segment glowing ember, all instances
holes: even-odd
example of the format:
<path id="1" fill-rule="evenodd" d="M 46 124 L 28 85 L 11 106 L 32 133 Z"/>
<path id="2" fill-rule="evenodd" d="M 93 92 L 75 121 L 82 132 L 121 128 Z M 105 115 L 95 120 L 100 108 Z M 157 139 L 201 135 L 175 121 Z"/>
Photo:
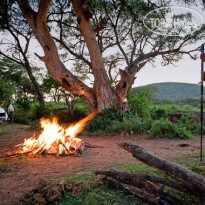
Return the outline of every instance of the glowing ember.
<path id="1" fill-rule="evenodd" d="M 44 152 L 48 153 L 67 154 L 73 153 L 82 145 L 83 141 L 82 140 L 76 137 L 76 135 L 82 131 L 87 121 L 94 117 L 95 113 L 97 112 L 93 112 L 85 118 L 81 120 L 75 124 L 71 124 L 68 128 L 64 129 L 63 127 L 58 124 L 58 121 L 56 117 L 53 118 L 51 122 L 49 119 L 43 119 L 45 118 L 40 119 L 40 123 L 41 125 L 42 131 L 40 135 L 36 140 L 35 135 L 32 137 L 23 141 L 25 142 L 16 146 L 21 146 L 20 150 L 18 150 L 18 153 L 28 153 L 31 155 L 35 156 L 39 154 L 46 153 Z"/>

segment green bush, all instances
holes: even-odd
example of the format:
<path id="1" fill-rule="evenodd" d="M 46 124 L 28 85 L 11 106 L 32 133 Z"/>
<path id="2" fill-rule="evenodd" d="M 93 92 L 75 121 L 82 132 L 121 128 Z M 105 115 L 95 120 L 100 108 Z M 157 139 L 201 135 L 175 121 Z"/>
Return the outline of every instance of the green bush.
<path id="1" fill-rule="evenodd" d="M 30 127 L 31 129 L 40 128 L 40 125 L 39 120 L 35 120 L 31 122 L 30 123 Z"/>
<path id="2" fill-rule="evenodd" d="M 15 113 L 14 118 L 14 122 L 16 123 L 28 125 L 30 124 L 30 122 L 28 118 L 28 117 L 20 115 L 16 115 Z"/>
<path id="3" fill-rule="evenodd" d="M 153 138 L 164 138 L 177 139 L 175 138 L 184 139 L 193 139 L 193 137 L 190 132 L 190 131 L 187 130 L 186 127 L 183 126 L 179 124 L 175 124 L 171 123 L 168 119 L 159 119 L 161 120 L 154 121 L 150 130 L 150 137 Z"/>
<path id="4" fill-rule="evenodd" d="M 200 134 L 201 126 L 201 124 L 196 122 L 194 118 L 195 118 L 195 115 L 190 113 L 191 114 L 183 115 L 182 115 L 178 123 L 179 124 L 182 126 L 186 127 L 185 128 L 193 133 Z"/>
<path id="5" fill-rule="evenodd" d="M 33 118 L 35 119 L 39 119 L 43 117 L 45 118 L 49 118 L 51 115 L 51 111 L 49 106 L 44 104 L 36 104 L 33 109 L 32 114 Z"/>
<path id="6" fill-rule="evenodd" d="M 151 102 L 154 97 L 154 95 L 152 91 L 148 88 L 146 89 L 132 90 L 129 95 L 128 103 L 130 107 L 131 112 L 135 115 L 137 114 L 139 118 L 140 117 L 149 117 L 149 108 L 152 103 Z"/>
<path id="7" fill-rule="evenodd" d="M 83 133 L 84 134 L 92 136 L 109 135 L 113 135 L 118 134 L 122 132 L 131 133 L 140 133 L 148 131 L 151 127 L 152 121 L 151 119 L 141 118 L 139 118 L 135 116 L 130 112 L 126 112 L 122 115 L 120 115 L 120 111 L 112 108 L 110 109 L 106 109 L 104 110 L 93 118 L 86 126 Z"/>
<path id="8" fill-rule="evenodd" d="M 121 116 L 119 110 L 112 108 L 108 109 L 105 109 L 94 117 L 94 118 L 90 120 L 90 122 L 86 125 L 84 130 L 88 132 L 93 132 L 100 131 L 100 130 L 106 133 L 107 131 L 109 132 L 108 128 L 113 122 L 114 121 L 122 121 L 123 116 Z"/>
<path id="9" fill-rule="evenodd" d="M 89 114 L 89 111 L 85 104 L 80 102 L 81 103 L 76 103 L 74 106 L 74 111 L 77 115 L 86 116 Z"/>
<path id="10" fill-rule="evenodd" d="M 123 117 L 123 121 L 122 130 L 129 133 L 133 132 L 134 133 L 142 133 L 147 131 L 151 128 L 152 120 L 148 118 L 138 118 L 132 115 L 128 115 L 128 116 Z"/>
<path id="11" fill-rule="evenodd" d="M 21 97 L 20 99 L 19 97 L 15 103 L 19 106 L 17 107 L 24 109 L 22 110 L 26 111 L 30 110 L 31 106 L 31 101 L 26 97 Z"/>
<path id="12" fill-rule="evenodd" d="M 161 107 L 155 106 L 151 108 L 150 111 L 151 118 L 154 120 L 158 120 L 162 118 L 167 118 L 168 114 L 168 109 L 164 107 Z"/>

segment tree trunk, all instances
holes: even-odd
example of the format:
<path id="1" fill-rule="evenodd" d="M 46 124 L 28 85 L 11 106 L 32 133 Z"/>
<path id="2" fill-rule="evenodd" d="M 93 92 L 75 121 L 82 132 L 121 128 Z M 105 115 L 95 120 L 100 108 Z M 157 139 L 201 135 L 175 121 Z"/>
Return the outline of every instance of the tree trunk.
<path id="1" fill-rule="evenodd" d="M 89 51 L 91 62 L 92 69 L 95 81 L 95 88 L 97 103 L 98 110 L 100 111 L 106 108 L 108 108 L 114 105 L 118 102 L 117 96 L 112 91 L 108 76 L 105 70 L 104 63 L 102 57 L 96 38 L 96 34 L 93 29 L 91 23 L 89 19 L 91 15 L 89 10 L 85 8 L 83 0 L 71 0 L 72 3 L 75 11 L 80 28 L 85 41 Z"/>

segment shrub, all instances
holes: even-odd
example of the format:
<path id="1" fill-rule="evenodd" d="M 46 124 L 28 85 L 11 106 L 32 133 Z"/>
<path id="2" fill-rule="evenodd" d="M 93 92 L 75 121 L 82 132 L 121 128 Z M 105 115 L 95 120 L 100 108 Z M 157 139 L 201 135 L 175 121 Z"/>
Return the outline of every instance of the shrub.
<path id="1" fill-rule="evenodd" d="M 30 123 L 30 127 L 31 129 L 40 128 L 40 125 L 39 120 L 35 120 L 31 122 Z"/>
<path id="2" fill-rule="evenodd" d="M 51 115 L 51 111 L 49 106 L 44 104 L 36 104 L 33 109 L 32 114 L 32 115 L 35 119 L 39 119 L 43 117 L 45 118 L 49 118 Z"/>
<path id="3" fill-rule="evenodd" d="M 148 117 L 149 115 L 149 107 L 151 104 L 151 102 L 154 97 L 153 93 L 152 92 L 149 88 L 146 89 L 132 90 L 129 95 L 129 99 L 128 101 L 130 108 L 131 112 L 135 115 L 136 113 L 138 116 L 139 117 Z"/>
<path id="4" fill-rule="evenodd" d="M 26 111 L 30 110 L 31 106 L 31 101 L 26 97 L 21 97 L 20 99 L 19 97 L 15 103 L 21 108 L 25 111 Z"/>
<path id="5" fill-rule="evenodd" d="M 183 115 L 182 115 L 178 123 L 182 126 L 186 127 L 185 128 L 193 133 L 201 134 L 200 133 L 201 127 L 200 123 L 197 123 L 195 119 L 195 115 L 190 113 L 191 114 Z"/>
<path id="6" fill-rule="evenodd" d="M 167 118 L 168 114 L 168 109 L 164 107 L 157 107 L 155 106 L 151 108 L 150 111 L 151 118 L 154 120 L 158 120 L 162 118 Z"/>
<path id="7" fill-rule="evenodd" d="M 80 102 L 81 103 L 76 103 L 74 106 L 74 112 L 78 115 L 83 116 L 87 116 L 89 113 L 89 111 L 85 104 L 84 104 Z"/>
<path id="8" fill-rule="evenodd" d="M 152 125 L 152 126 L 150 130 L 150 137 L 153 138 L 168 138 L 173 139 L 177 138 L 184 139 L 192 139 L 193 137 L 190 132 L 186 128 L 179 124 L 175 124 L 171 123 L 168 119 L 162 119 L 155 121 Z"/>
<path id="9" fill-rule="evenodd" d="M 105 109 L 94 117 L 94 118 L 90 120 L 90 121 L 85 127 L 85 131 L 92 132 L 94 132 L 98 130 L 102 130 L 103 132 L 107 132 L 105 131 L 109 129 L 108 128 L 113 122 L 114 121 L 122 121 L 122 117 L 124 116 L 121 116 L 119 110 L 112 108 L 108 108 L 110 109 Z"/>
<path id="10" fill-rule="evenodd" d="M 138 118 L 132 115 L 128 115 L 128 116 L 123 117 L 123 124 L 122 128 L 124 132 L 125 131 L 129 133 L 133 132 L 136 133 L 140 133 L 148 131 L 151 128 L 152 120 L 148 118 Z"/>
<path id="11" fill-rule="evenodd" d="M 28 125 L 30 124 L 30 122 L 28 118 L 28 117 L 20 115 L 16 115 L 15 113 L 14 118 L 14 122 L 16 123 Z"/>
<path id="12" fill-rule="evenodd" d="M 86 126 L 83 133 L 84 134 L 92 136 L 109 134 L 110 135 L 114 135 L 122 132 L 131 133 L 140 133 L 148 131 L 151 127 L 152 120 L 151 119 L 147 119 L 139 118 L 135 116 L 130 112 L 126 112 L 122 115 L 120 115 L 120 111 L 112 108 L 110 109 L 106 109 L 104 110 L 93 118 Z"/>

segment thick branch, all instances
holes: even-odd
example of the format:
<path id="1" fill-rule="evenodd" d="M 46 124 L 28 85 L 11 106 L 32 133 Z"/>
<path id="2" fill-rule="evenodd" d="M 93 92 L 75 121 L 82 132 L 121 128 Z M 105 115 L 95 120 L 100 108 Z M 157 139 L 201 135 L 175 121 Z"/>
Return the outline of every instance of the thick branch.
<path id="1" fill-rule="evenodd" d="M 85 9 L 84 1 L 82 0 L 71 0 L 72 3 L 76 14 L 77 20 L 79 24 L 81 31 L 86 43 L 87 47 L 89 51 L 94 78 L 95 80 L 96 98 L 98 102 L 98 109 L 101 110 L 108 108 L 113 105 L 113 102 L 116 101 L 116 97 L 113 93 L 110 85 L 108 76 L 105 70 L 105 68 L 101 53 L 98 45 L 96 39 L 96 35 L 94 31 L 93 30 L 91 23 L 89 19 L 91 16 L 90 12 L 86 7 Z"/>
<path id="2" fill-rule="evenodd" d="M 37 17 L 37 21 L 40 21 L 46 23 L 47 17 L 48 12 L 51 0 L 40 0 L 40 4 L 38 13 Z"/>

